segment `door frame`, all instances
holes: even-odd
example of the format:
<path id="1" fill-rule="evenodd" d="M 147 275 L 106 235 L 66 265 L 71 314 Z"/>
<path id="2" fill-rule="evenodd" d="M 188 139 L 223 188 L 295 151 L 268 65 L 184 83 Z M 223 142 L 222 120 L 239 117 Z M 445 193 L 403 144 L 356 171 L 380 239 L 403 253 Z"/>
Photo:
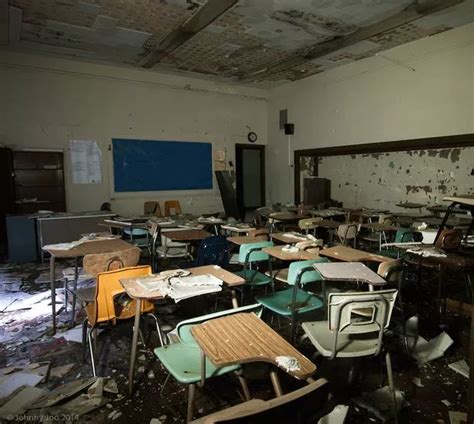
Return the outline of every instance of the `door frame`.
<path id="1" fill-rule="evenodd" d="M 236 172 L 236 187 L 237 201 L 239 208 L 242 212 L 245 212 L 245 208 L 243 204 L 243 186 L 242 163 L 242 156 L 243 150 L 249 149 L 250 150 L 260 150 L 260 168 L 261 176 L 260 174 L 261 188 L 261 205 L 265 207 L 266 201 L 266 182 L 265 175 L 266 177 L 265 164 L 265 145 L 243 144 L 235 143 L 235 156 L 236 164 L 235 168 Z"/>

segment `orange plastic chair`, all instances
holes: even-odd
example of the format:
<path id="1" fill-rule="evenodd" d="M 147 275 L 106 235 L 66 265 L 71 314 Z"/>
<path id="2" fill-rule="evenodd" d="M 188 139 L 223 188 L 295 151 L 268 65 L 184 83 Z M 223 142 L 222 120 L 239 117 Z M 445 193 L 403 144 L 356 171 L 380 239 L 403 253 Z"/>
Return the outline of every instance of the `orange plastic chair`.
<path id="1" fill-rule="evenodd" d="M 123 320 L 133 318 L 135 314 L 135 300 L 129 299 L 121 305 L 117 305 L 117 297 L 126 293 L 120 282 L 121 279 L 151 275 L 151 268 L 148 264 L 144 266 L 130 267 L 99 273 L 97 277 L 95 299 L 94 301 L 86 305 L 85 309 L 87 316 L 83 323 L 83 342 L 84 348 L 86 341 L 86 331 L 89 344 L 93 373 L 96 377 L 96 372 L 94 346 L 97 336 L 97 327 L 102 324 L 116 325 L 117 320 Z M 154 304 L 147 300 L 143 300 L 141 314 L 145 313 L 150 315 L 154 318 L 160 339 L 162 341 L 161 331 L 158 320 L 152 313 L 154 309 Z M 94 336 L 94 344 L 91 337 Z"/>
<path id="2" fill-rule="evenodd" d="M 174 211 L 173 215 L 181 215 L 182 213 L 181 209 L 180 202 L 176 200 L 170 200 L 165 202 L 165 216 L 171 216 L 171 212 L 172 210 Z"/>
<path id="3" fill-rule="evenodd" d="M 153 215 L 158 217 L 162 217 L 163 216 L 161 210 L 161 208 L 159 202 L 155 201 L 148 201 L 144 202 L 144 214 L 147 215 Z"/>

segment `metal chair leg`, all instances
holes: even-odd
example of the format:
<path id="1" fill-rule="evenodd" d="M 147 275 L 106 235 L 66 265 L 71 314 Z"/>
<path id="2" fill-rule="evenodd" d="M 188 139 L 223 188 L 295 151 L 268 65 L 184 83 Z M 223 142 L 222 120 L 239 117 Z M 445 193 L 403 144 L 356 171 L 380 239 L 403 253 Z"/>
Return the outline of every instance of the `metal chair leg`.
<path id="1" fill-rule="evenodd" d="M 92 335 L 95 330 L 94 327 L 91 327 L 88 332 L 87 338 L 88 337 L 90 353 L 92 369 L 93 371 L 93 377 L 97 377 L 95 361 L 94 342 Z"/>
<path id="2" fill-rule="evenodd" d="M 148 313 L 147 315 L 152 317 L 155 321 L 155 323 L 158 335 L 160 341 L 160 345 L 163 346 L 165 345 L 163 338 L 161 329 L 158 318 L 152 313 Z"/>
<path id="3" fill-rule="evenodd" d="M 386 360 L 386 364 L 388 380 L 390 392 L 392 399 L 392 403 L 394 416 L 394 420 L 395 424 L 399 423 L 398 422 L 398 411 L 396 397 L 396 390 L 395 388 L 393 374 L 391 362 L 391 357 L 389 352 L 386 352 L 385 358 Z"/>
<path id="4" fill-rule="evenodd" d="M 165 380 L 160 390 L 160 392 L 159 396 L 161 397 L 163 396 L 164 390 L 168 382 L 171 375 L 171 373 L 168 373 L 166 378 L 165 379 Z"/>
<path id="5" fill-rule="evenodd" d="M 248 401 L 252 399 L 247 383 L 246 379 L 243 377 L 241 369 L 240 371 L 236 371 L 236 374 L 238 378 L 244 394 L 245 400 Z"/>
<path id="6" fill-rule="evenodd" d="M 191 422 L 194 414 L 195 396 L 196 385 L 195 384 L 191 384 L 190 383 L 188 392 L 187 413 L 187 417 L 186 422 Z"/>

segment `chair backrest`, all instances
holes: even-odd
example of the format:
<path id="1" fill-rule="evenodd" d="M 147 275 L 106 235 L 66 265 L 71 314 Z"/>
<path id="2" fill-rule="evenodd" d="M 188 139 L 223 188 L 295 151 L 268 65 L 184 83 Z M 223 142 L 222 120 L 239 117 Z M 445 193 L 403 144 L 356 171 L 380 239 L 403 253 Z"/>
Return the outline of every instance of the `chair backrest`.
<path id="1" fill-rule="evenodd" d="M 319 259 L 300 261 L 292 262 L 289 266 L 288 276 L 287 281 L 288 284 L 293 285 L 298 284 L 303 285 L 311 282 L 322 281 L 323 279 L 318 271 L 313 268 L 313 264 L 318 263 L 322 263 L 329 262 L 327 258 L 317 258 Z M 302 271 L 307 268 L 311 268 L 311 270 Z"/>
<path id="2" fill-rule="evenodd" d="M 191 422 L 191 424 L 215 424 L 219 423 L 234 424 L 249 424 L 269 422 L 276 423 L 317 423 L 327 401 L 327 379 L 321 378 L 291 392 L 275 398 L 265 401 L 258 399 L 253 399 Z"/>
<path id="3" fill-rule="evenodd" d="M 151 275 L 151 268 L 148 264 L 143 266 L 131 267 L 99 273 L 97 277 L 95 300 L 96 301 L 87 308 L 89 322 L 93 325 L 100 322 L 113 321 L 117 319 L 125 319 L 134 316 L 135 307 L 131 307 L 127 308 L 127 313 L 123 315 L 117 316 L 116 311 L 116 305 L 114 300 L 117 296 L 126 292 L 119 280 L 121 279 Z M 142 304 L 142 311 L 152 310 L 154 305 L 145 300 Z"/>
<path id="4" fill-rule="evenodd" d="M 224 267 L 228 265 L 229 261 L 229 244 L 225 236 L 213 236 L 202 240 L 197 253 L 196 266 L 213 265 L 217 265 Z"/>
<path id="5" fill-rule="evenodd" d="M 273 246 L 273 242 L 269 241 L 261 241 L 263 242 L 248 243 L 240 246 L 239 255 L 239 262 L 244 263 L 246 262 L 249 263 L 267 260 L 269 259 L 269 255 L 260 249 Z"/>
<path id="6" fill-rule="evenodd" d="M 181 215 L 182 213 L 180 202 L 177 200 L 168 200 L 170 201 L 165 201 L 165 216 L 177 215 Z M 173 213 L 170 212 L 173 211 Z"/>
<path id="7" fill-rule="evenodd" d="M 217 312 L 189 319 L 182 321 L 178 324 L 176 328 L 178 336 L 183 344 L 194 346 L 199 346 L 191 333 L 191 329 L 195 326 L 204 322 L 217 318 L 242 312 L 253 313 L 260 317 L 262 310 L 262 306 L 258 304 L 252 304 L 254 305 L 249 305 Z"/>
<path id="8" fill-rule="evenodd" d="M 306 219 L 301 219 L 298 221 L 298 225 L 300 229 L 305 231 L 308 232 L 308 230 L 313 229 L 317 227 L 317 222 L 322 220 L 322 218 L 304 218 Z"/>
<path id="9" fill-rule="evenodd" d="M 378 267 L 377 274 L 383 278 L 389 283 L 398 283 L 403 267 L 401 260 L 391 260 L 385 261 L 380 263 Z"/>
<path id="10" fill-rule="evenodd" d="M 358 226 L 354 224 L 342 224 L 337 228 L 337 233 L 342 243 L 345 245 L 348 240 L 352 240 L 356 238 L 358 231 Z"/>
<path id="11" fill-rule="evenodd" d="M 461 244 L 462 240 L 462 231 L 459 229 L 443 229 L 435 241 L 435 247 L 440 249 L 447 250 L 455 250 L 459 248 Z"/>
<path id="12" fill-rule="evenodd" d="M 392 223 L 393 217 L 392 215 L 384 214 L 379 214 L 378 221 L 378 223 L 383 224 L 391 225 Z"/>
<path id="13" fill-rule="evenodd" d="M 338 334 L 353 334 L 360 335 L 371 333 L 378 332 L 378 346 L 375 354 L 379 353 L 381 347 L 383 331 L 389 325 L 395 301 L 398 293 L 396 289 L 367 292 L 330 293 L 328 297 L 328 322 L 329 330 L 335 334 L 333 343 L 331 359 L 335 357 L 337 353 L 337 339 Z M 357 310 L 364 310 L 365 312 L 362 316 Z"/>
<path id="14" fill-rule="evenodd" d="M 401 243 L 410 242 L 414 241 L 414 235 L 413 231 L 409 228 L 400 228 L 396 231 L 394 243 Z"/>
<path id="15" fill-rule="evenodd" d="M 158 201 L 148 201 L 144 202 L 144 214 L 147 215 L 154 215 L 158 217 L 162 217 L 162 214 L 160 205 Z"/>
<path id="16" fill-rule="evenodd" d="M 140 257 L 140 249 L 136 247 L 130 247 L 132 248 L 120 251 L 85 255 L 83 259 L 83 269 L 85 274 L 95 277 L 100 273 L 125 267 L 132 267 L 138 264 Z"/>
<path id="17" fill-rule="evenodd" d="M 267 236 L 267 238 L 269 233 L 268 229 L 264 228 L 260 228 L 258 229 L 253 229 L 248 231 L 248 236 L 252 237 L 263 236 Z"/>

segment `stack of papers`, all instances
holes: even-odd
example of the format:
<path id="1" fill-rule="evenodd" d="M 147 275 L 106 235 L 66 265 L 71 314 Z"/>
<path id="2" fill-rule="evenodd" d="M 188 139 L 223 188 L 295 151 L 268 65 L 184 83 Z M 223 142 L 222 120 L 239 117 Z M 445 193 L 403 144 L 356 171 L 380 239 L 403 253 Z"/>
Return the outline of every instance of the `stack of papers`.
<path id="1" fill-rule="evenodd" d="M 300 240 L 307 240 L 310 238 L 307 236 L 299 233 L 291 232 L 287 232 L 289 233 L 284 233 L 283 236 L 288 237 L 289 237 Z"/>
<path id="2" fill-rule="evenodd" d="M 222 280 L 212 275 L 208 274 L 196 276 L 190 276 L 189 271 L 181 270 L 176 270 L 161 273 L 154 278 L 145 278 L 137 280 L 137 284 L 147 291 L 154 292 L 156 291 L 165 296 L 169 296 L 176 302 L 185 299 L 210 293 L 218 292 L 222 290 Z"/>

